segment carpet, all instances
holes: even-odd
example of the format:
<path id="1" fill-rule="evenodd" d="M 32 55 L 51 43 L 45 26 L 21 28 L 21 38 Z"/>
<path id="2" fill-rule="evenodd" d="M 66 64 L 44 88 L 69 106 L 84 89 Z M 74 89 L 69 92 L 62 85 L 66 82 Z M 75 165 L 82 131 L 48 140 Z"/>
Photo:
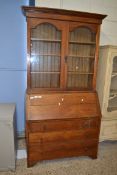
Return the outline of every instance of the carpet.
<path id="1" fill-rule="evenodd" d="M 7 171 L 9 172 L 0 172 L 0 175 L 117 175 L 117 142 L 103 142 L 99 144 L 98 158 L 94 160 L 88 157 L 79 157 L 60 159 L 48 161 L 43 161 L 39 162 L 34 166 L 30 168 L 27 168 L 26 159 L 23 159 L 17 160 L 16 172 Z"/>

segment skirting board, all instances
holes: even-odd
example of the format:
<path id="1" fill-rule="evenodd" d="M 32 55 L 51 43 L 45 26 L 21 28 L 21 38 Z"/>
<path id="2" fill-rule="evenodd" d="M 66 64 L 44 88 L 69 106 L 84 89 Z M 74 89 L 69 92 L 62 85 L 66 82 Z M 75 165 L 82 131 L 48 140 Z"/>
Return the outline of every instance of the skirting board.
<path id="1" fill-rule="evenodd" d="M 17 138 L 25 138 L 25 132 L 23 131 L 18 132 L 17 130 Z"/>
<path id="2" fill-rule="evenodd" d="M 17 150 L 17 159 L 22 159 L 27 158 L 27 154 L 25 149 L 21 149 L 23 150 Z"/>

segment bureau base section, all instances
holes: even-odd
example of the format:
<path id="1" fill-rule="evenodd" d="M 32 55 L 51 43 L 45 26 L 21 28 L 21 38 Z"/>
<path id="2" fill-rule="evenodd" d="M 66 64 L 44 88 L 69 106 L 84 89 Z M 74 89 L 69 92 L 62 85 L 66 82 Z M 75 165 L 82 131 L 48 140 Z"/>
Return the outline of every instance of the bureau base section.
<path id="1" fill-rule="evenodd" d="M 101 116 L 98 98 L 95 92 L 75 93 L 69 92 L 70 93 L 64 92 L 63 93 L 59 92 L 60 93 L 36 94 L 37 95 L 31 94 L 27 94 L 26 107 L 26 129 L 27 151 L 27 159 L 28 167 L 32 166 L 39 161 L 70 157 L 85 156 L 89 156 L 93 158 L 97 158 L 97 154 L 99 137 Z"/>
<path id="2" fill-rule="evenodd" d="M 40 146 L 40 144 L 30 144 L 30 147 L 28 149 L 27 166 L 30 167 L 37 163 L 38 161 L 47 160 L 55 159 L 60 158 L 74 157 L 79 156 L 88 156 L 94 159 L 98 158 L 97 157 L 98 144 L 97 140 L 92 140 L 94 141 L 84 141 L 82 142 L 76 141 L 70 144 L 68 143 L 53 143 L 47 144 Z"/>

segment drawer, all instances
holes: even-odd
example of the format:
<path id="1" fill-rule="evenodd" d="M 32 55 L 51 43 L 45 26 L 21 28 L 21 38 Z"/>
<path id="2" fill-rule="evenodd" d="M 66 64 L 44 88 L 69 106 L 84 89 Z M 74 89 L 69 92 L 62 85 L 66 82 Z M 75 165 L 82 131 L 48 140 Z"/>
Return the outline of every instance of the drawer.
<path id="1" fill-rule="evenodd" d="M 60 158 L 70 157 L 83 156 L 88 156 L 97 155 L 97 146 L 91 146 L 89 147 L 87 149 L 87 147 L 79 149 L 65 150 L 67 149 L 58 150 L 53 152 L 47 151 L 49 152 L 42 152 L 30 151 L 29 149 L 28 160 L 30 161 L 34 161 L 34 162 L 42 160 L 48 160 Z"/>
<path id="2" fill-rule="evenodd" d="M 78 119 L 69 119 L 53 120 L 37 121 L 27 121 L 27 125 L 29 129 L 29 132 L 47 132 L 60 131 L 75 130 L 79 130 L 91 128 L 99 128 L 100 124 L 100 119 L 95 117 L 96 118 L 92 118 Z"/>
<path id="3" fill-rule="evenodd" d="M 28 135 L 28 139 L 30 143 L 36 143 L 41 144 L 39 145 L 46 144 L 52 142 L 66 142 L 66 143 L 70 141 L 71 143 L 75 141 L 79 141 L 83 139 L 85 140 L 90 139 L 98 139 L 99 131 L 97 128 L 95 129 L 89 129 L 81 130 L 77 131 L 79 130 L 63 131 L 50 132 L 40 133 L 42 132 L 38 133 L 29 133 Z"/>
<path id="4" fill-rule="evenodd" d="M 30 120 L 39 120 L 56 119 L 72 118 L 85 117 L 93 117 L 100 116 L 100 111 L 98 109 L 96 104 L 87 104 L 71 105 L 65 105 L 61 104 L 63 105 L 44 106 L 31 106 L 30 108 L 30 112 L 28 118 Z"/>
<path id="5" fill-rule="evenodd" d="M 87 103 L 96 103 L 96 93 L 59 93 L 57 94 L 44 94 L 30 95 L 29 97 L 30 105 L 34 106 L 39 105 L 53 105 L 61 103 L 68 105 L 66 104 L 72 104 Z"/>
<path id="6" fill-rule="evenodd" d="M 30 144 L 29 148 L 31 152 L 32 151 L 38 150 L 36 151 L 38 152 L 47 152 L 51 151 L 64 150 L 80 149 L 90 148 L 92 146 L 97 146 L 98 144 L 98 140 L 80 140 L 82 141 L 77 140 L 71 141 L 69 140 L 68 142 L 62 141 L 64 142 L 60 141 L 62 142 L 55 142 L 45 143 L 40 146 L 40 144 Z"/>
<path id="7" fill-rule="evenodd" d="M 76 141 L 72 143 L 58 143 L 60 142 L 54 143 L 54 142 L 50 144 L 46 144 L 40 147 L 38 144 L 34 144 L 30 145 L 29 149 L 29 153 L 28 158 L 32 160 L 45 160 L 50 159 L 64 157 L 79 156 L 86 155 L 84 156 L 89 156 L 93 154 L 96 154 L 97 152 L 98 143 L 97 140 L 90 140 L 92 141 L 88 141 L 78 142 Z"/>

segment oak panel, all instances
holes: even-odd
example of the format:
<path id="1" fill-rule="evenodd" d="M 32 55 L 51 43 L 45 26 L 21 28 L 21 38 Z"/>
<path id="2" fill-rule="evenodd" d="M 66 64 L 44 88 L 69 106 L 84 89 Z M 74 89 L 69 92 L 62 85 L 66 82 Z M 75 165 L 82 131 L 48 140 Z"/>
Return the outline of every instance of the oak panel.
<path id="1" fill-rule="evenodd" d="M 45 132 L 62 131 L 66 131 L 77 130 L 81 130 L 89 128 L 92 129 L 92 128 L 95 129 L 99 128 L 100 124 L 100 120 L 101 119 L 97 118 L 92 117 L 94 118 L 76 119 L 67 119 L 57 120 L 53 120 L 37 121 L 28 121 L 27 123 L 29 131 L 34 133 L 37 132 Z"/>
<path id="2" fill-rule="evenodd" d="M 95 117 L 100 115 L 99 110 L 98 112 L 97 105 L 95 104 L 88 104 L 72 105 L 66 105 L 59 103 L 57 104 L 59 105 L 45 106 L 31 106 L 30 109 L 30 113 L 29 120 L 42 120 L 49 119 L 47 120 L 52 119 L 72 118 L 87 117 Z"/>
<path id="3" fill-rule="evenodd" d="M 97 153 L 97 142 L 96 140 L 92 140 L 92 141 L 85 143 L 87 142 L 79 142 L 67 144 L 63 142 L 58 143 L 51 143 L 50 145 L 46 144 L 41 147 L 40 147 L 36 145 L 31 145 L 29 148 L 29 159 L 31 159 L 31 161 L 38 160 L 44 160 L 63 157 L 79 156 L 86 155 L 84 156 L 89 156 L 96 155 Z"/>
<path id="4" fill-rule="evenodd" d="M 38 133 L 29 133 L 29 138 L 28 138 L 30 143 L 36 143 L 42 145 L 40 144 L 44 144 L 46 145 L 47 143 L 54 142 L 59 142 L 57 143 L 65 142 L 71 144 L 69 143 L 76 141 L 74 140 L 79 141 L 83 139 L 85 140 L 90 139 L 90 140 L 93 139 L 98 138 L 98 131 L 99 133 L 98 129 L 83 129 L 85 130 L 77 131 L 79 130 L 64 131 L 54 132 Z"/>

